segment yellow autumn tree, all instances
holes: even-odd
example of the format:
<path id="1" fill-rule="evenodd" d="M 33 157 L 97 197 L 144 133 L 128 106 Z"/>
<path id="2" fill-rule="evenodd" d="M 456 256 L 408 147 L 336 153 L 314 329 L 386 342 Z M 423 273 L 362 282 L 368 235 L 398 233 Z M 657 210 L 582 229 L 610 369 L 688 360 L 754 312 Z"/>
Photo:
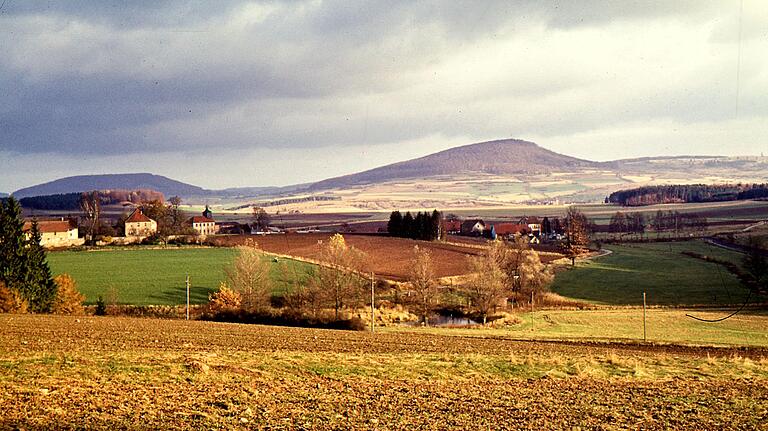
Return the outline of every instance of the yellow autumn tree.
<path id="1" fill-rule="evenodd" d="M 240 294 L 227 286 L 226 282 L 221 282 L 219 289 L 215 292 L 209 294 L 209 307 L 211 312 L 215 314 L 225 312 L 235 312 L 240 310 L 242 299 Z"/>
<path id="2" fill-rule="evenodd" d="M 57 287 L 57 292 L 52 307 L 53 314 L 83 314 L 84 309 L 82 304 L 85 298 L 77 289 L 75 280 L 69 274 L 60 274 L 53 279 Z"/>
<path id="3" fill-rule="evenodd" d="M 0 313 L 26 313 L 28 309 L 27 303 L 16 290 L 8 287 L 6 285 L 3 281 L 0 281 Z"/>

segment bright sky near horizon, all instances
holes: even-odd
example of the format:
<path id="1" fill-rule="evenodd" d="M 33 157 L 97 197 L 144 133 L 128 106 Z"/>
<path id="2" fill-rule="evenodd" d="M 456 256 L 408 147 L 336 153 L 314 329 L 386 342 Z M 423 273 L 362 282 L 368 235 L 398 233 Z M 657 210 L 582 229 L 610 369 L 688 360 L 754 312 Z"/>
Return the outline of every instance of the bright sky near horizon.
<path id="1" fill-rule="evenodd" d="M 588 1 L 319 1 L 143 1 L 75 0 L 67 2 L 0 0 L 0 191 L 6 192 L 68 175 L 148 171 L 209 188 L 295 184 L 355 172 L 465 144 L 510 137 L 532 141 L 557 152 L 593 160 L 680 154 L 754 155 L 768 152 L 768 2 L 762 0 Z"/>

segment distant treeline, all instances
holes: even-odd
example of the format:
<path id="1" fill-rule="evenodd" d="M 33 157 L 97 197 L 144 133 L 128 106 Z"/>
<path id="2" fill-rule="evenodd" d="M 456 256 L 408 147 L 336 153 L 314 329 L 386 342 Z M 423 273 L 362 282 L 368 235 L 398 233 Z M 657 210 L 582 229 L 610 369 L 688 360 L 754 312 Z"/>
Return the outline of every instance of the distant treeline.
<path id="1" fill-rule="evenodd" d="M 408 211 L 404 216 L 398 211 L 393 211 L 390 216 L 387 226 L 387 230 L 390 236 L 407 238 L 430 241 L 439 239 L 442 235 L 442 217 L 440 212 L 435 210 L 430 214 L 427 212 L 418 212 L 415 217 Z"/>
<path id="2" fill-rule="evenodd" d="M 82 193 L 77 192 L 73 193 L 59 194 L 41 196 L 27 197 L 19 199 L 21 206 L 25 208 L 40 210 L 61 210 L 72 211 L 79 210 L 80 206 L 80 201 Z M 143 189 L 139 190 L 109 190 L 100 192 L 100 204 L 105 205 L 118 204 L 122 202 L 129 202 L 137 204 L 145 202 L 149 202 L 157 200 L 163 203 L 164 199 L 163 193 L 152 190 Z"/>
<path id="3" fill-rule="evenodd" d="M 307 196 L 309 197 L 290 198 L 252 203 L 231 208 L 228 209 L 233 210 L 238 210 L 254 206 L 265 208 L 266 207 L 279 206 L 293 204 L 316 201 L 332 201 L 341 200 L 341 197 L 337 196 Z"/>
<path id="4" fill-rule="evenodd" d="M 673 203 L 685 203 L 708 202 L 730 201 L 751 199 L 768 198 L 768 184 L 705 185 L 700 183 L 692 185 L 668 185 L 648 186 L 615 192 L 606 198 L 606 202 L 629 206 L 638 206 Z"/>

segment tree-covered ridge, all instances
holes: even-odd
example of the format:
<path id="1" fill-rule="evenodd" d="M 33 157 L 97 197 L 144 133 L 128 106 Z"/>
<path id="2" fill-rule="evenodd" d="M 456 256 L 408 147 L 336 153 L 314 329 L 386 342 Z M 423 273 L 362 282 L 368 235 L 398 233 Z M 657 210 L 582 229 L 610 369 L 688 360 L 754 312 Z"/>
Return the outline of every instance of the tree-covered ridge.
<path id="1" fill-rule="evenodd" d="M 614 192 L 606 198 L 606 202 L 629 206 L 638 206 L 673 203 L 685 203 L 731 201 L 751 199 L 768 198 L 768 184 L 725 184 L 715 185 L 694 184 L 690 185 L 667 185 L 647 186 Z"/>
<path id="2" fill-rule="evenodd" d="M 22 207 L 40 210 L 79 210 L 81 199 L 83 193 L 78 192 L 72 193 L 25 197 L 18 200 Z M 109 205 L 118 204 L 122 202 L 129 202 L 137 204 L 158 200 L 162 202 L 164 198 L 163 194 L 154 190 L 142 189 L 136 190 L 108 190 L 99 192 L 100 205 Z"/>

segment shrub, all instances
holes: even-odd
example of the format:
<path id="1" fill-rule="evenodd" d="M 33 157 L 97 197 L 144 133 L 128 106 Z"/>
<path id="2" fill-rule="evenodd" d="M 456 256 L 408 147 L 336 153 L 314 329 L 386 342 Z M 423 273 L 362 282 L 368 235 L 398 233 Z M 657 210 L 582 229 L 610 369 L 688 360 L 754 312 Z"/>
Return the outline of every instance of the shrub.
<path id="1" fill-rule="evenodd" d="M 57 287 L 57 293 L 52 306 L 52 312 L 56 314 L 82 314 L 84 309 L 82 304 L 85 298 L 77 289 L 75 281 L 72 277 L 67 274 L 62 274 L 55 277 L 54 281 Z"/>
<path id="2" fill-rule="evenodd" d="M 107 309 L 106 304 L 102 296 L 99 296 L 96 302 L 96 306 L 94 314 L 98 316 L 105 316 L 107 313 Z"/>
<path id="3" fill-rule="evenodd" d="M 242 299 L 240 293 L 229 288 L 225 282 L 221 282 L 219 289 L 216 292 L 209 294 L 209 308 L 210 312 L 216 314 L 226 312 L 235 312 L 240 310 Z"/>
<path id="4" fill-rule="evenodd" d="M 0 281 L 0 313 L 27 313 L 27 303 L 20 295 L 17 291 L 6 286 L 4 282 Z"/>

